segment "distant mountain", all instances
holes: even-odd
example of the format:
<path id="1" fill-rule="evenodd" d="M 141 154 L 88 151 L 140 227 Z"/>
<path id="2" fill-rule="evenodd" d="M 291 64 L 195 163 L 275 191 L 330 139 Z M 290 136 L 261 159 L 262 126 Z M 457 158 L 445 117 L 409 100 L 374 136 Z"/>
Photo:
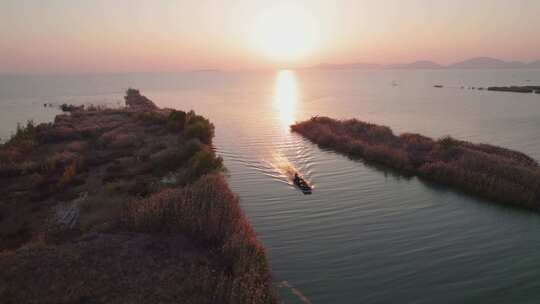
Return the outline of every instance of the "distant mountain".
<path id="1" fill-rule="evenodd" d="M 324 63 L 313 67 L 311 68 L 320 69 L 379 69 L 383 67 L 383 66 L 379 64 L 363 63 L 359 63 L 339 64 L 330 64 Z"/>
<path id="2" fill-rule="evenodd" d="M 416 62 L 401 64 L 388 64 L 388 65 L 369 63 L 358 63 L 336 64 L 326 64 L 328 63 L 321 64 L 311 67 L 315 69 L 440 69 L 445 67 L 431 61 L 414 61 Z"/>
<path id="3" fill-rule="evenodd" d="M 415 62 L 403 64 L 394 64 L 386 65 L 385 68 L 390 69 L 441 69 L 445 67 L 443 66 L 431 61 L 415 61 Z"/>
<path id="4" fill-rule="evenodd" d="M 476 57 L 445 66 L 436 63 L 431 61 L 421 60 L 410 63 L 396 64 L 387 64 L 387 65 L 371 63 L 359 63 L 337 64 L 330 64 L 326 63 L 310 67 L 312 69 L 503 69 L 540 68 L 540 60 L 529 63 L 525 63 L 518 61 L 506 61 L 494 58 L 486 57 Z"/>
<path id="5" fill-rule="evenodd" d="M 452 64 L 447 67 L 457 69 L 499 69 L 524 68 L 528 66 L 525 63 L 516 61 L 509 62 L 493 58 L 487 57 L 475 57 L 477 58 L 472 58 L 464 61 Z"/>

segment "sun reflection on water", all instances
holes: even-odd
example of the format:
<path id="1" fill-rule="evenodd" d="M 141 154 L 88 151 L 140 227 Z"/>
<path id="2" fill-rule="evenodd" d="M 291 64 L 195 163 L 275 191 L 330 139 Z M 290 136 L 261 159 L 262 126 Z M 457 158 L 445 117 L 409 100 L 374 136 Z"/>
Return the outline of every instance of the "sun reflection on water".
<path id="1" fill-rule="evenodd" d="M 279 144 L 273 147 L 273 152 L 270 159 L 266 163 L 275 170 L 281 178 L 291 185 L 293 185 L 292 181 L 295 173 L 304 176 L 306 172 L 302 172 L 302 166 L 298 166 L 299 160 L 302 156 L 298 154 L 299 150 L 294 138 L 290 134 L 290 126 L 294 123 L 297 118 L 298 105 L 300 104 L 299 88 L 295 72 L 291 70 L 281 70 L 276 74 L 273 101 L 273 105 L 275 114 L 284 133 L 279 136 Z"/>
<path id="2" fill-rule="evenodd" d="M 282 70 L 277 73 L 275 85 L 274 100 L 274 106 L 276 109 L 282 125 L 286 131 L 289 131 L 289 126 L 295 122 L 296 109 L 299 97 L 297 81 L 295 73 L 290 70 Z"/>

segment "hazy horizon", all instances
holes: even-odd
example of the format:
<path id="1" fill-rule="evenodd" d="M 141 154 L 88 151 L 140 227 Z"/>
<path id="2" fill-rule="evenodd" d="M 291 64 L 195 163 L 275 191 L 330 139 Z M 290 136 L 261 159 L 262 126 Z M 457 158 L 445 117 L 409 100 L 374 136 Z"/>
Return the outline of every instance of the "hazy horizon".
<path id="1" fill-rule="evenodd" d="M 282 67 L 302 67 L 326 63 L 337 64 L 359 62 L 386 64 L 413 62 L 417 60 L 430 60 L 444 65 L 475 57 L 491 57 L 505 60 L 530 62 L 540 59 L 540 39 L 530 39 L 540 36 L 540 20 L 536 15 L 537 1 L 527 0 L 508 2 L 483 0 L 472 3 L 463 0 L 450 2 L 417 0 L 411 1 L 307 1 L 169 1 L 146 2 L 138 1 L 78 1 L 56 0 L 44 2 L 32 0 L 15 1 L 7 0 L 0 3 L 0 33 L 3 38 L 0 43 L 0 74 L 126 73 L 135 72 L 172 72 L 203 69 L 237 70 L 254 69 L 272 69 Z"/>

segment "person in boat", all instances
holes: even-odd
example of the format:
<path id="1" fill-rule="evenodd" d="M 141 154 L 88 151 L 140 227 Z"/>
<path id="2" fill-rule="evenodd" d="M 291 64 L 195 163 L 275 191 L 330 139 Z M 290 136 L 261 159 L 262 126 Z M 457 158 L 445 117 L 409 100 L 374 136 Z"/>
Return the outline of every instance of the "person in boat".
<path id="1" fill-rule="evenodd" d="M 301 188 L 310 188 L 306 181 L 300 177 L 296 172 L 293 180 L 294 184 L 300 187 Z"/>

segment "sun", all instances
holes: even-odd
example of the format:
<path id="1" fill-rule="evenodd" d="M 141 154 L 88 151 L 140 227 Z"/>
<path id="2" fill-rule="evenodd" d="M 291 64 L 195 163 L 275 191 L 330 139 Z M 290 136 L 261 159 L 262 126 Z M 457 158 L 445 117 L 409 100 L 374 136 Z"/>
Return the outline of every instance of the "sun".
<path id="1" fill-rule="evenodd" d="M 293 62 L 303 59 L 316 50 L 317 44 L 317 25 L 314 19 L 309 16 L 305 11 L 295 7 L 287 6 L 281 6 L 267 10 L 259 16 L 253 30 L 254 45 L 259 52 L 271 60 L 278 62 Z"/>

